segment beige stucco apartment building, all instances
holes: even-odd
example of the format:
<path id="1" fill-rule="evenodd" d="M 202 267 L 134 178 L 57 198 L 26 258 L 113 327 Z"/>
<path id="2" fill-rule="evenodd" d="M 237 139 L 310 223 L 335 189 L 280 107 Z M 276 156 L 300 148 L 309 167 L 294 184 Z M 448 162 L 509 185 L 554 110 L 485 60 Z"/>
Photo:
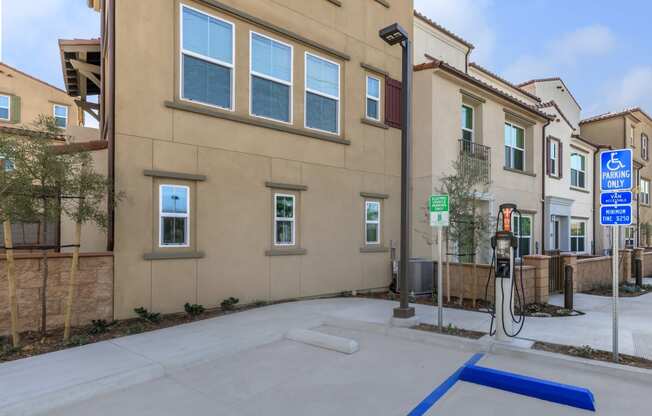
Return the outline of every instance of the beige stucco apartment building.
<path id="1" fill-rule="evenodd" d="M 384 287 L 390 283 L 390 244 L 398 245 L 400 199 L 400 131 L 386 110 L 386 101 L 399 96 L 386 88 L 401 76 L 401 49 L 387 45 L 378 37 L 378 30 L 396 21 L 411 32 L 413 7 L 410 0 L 366 0 L 348 1 L 318 0 L 142 0 L 136 1 L 88 1 L 102 13 L 102 137 L 109 141 L 109 171 L 114 173 L 116 189 L 126 195 L 115 211 L 112 236 L 115 262 L 115 317 L 126 318 L 140 305 L 158 312 L 181 311 L 186 302 L 215 306 L 229 296 L 239 297 L 241 303 L 302 297 Z"/>
<path id="2" fill-rule="evenodd" d="M 541 156 L 544 128 L 553 118 L 536 107 L 540 99 L 508 83 L 477 65 L 470 65 L 468 59 L 473 46 L 457 36 L 452 34 L 419 13 L 415 13 L 414 29 L 416 42 L 414 85 L 414 175 L 413 210 L 415 219 L 423 218 L 428 195 L 441 190 L 441 177 L 451 173 L 453 162 L 463 156 L 484 167 L 489 185 L 487 192 L 481 195 L 483 212 L 495 218 L 500 204 L 515 203 L 523 214 L 519 235 L 520 243 L 519 256 L 536 253 L 540 251 L 542 199 L 542 181 L 543 169 Z M 430 256 L 433 248 L 423 236 L 431 233 L 427 221 L 415 221 L 415 232 L 413 236 L 414 252 L 417 256 Z M 478 259 L 489 262 L 490 258 L 485 241 L 485 249 Z"/>
<path id="3" fill-rule="evenodd" d="M 652 118 L 642 109 L 637 107 L 617 112 L 611 112 L 584 119 L 579 122 L 581 136 L 595 144 L 614 149 L 627 148 L 633 149 L 635 175 L 637 186 L 635 190 L 632 207 L 634 223 L 629 227 L 622 227 L 620 238 L 621 247 L 649 247 L 652 243 L 652 208 L 650 204 L 650 182 L 652 178 L 652 166 L 650 162 L 649 138 L 652 137 Z M 598 226 L 596 236 L 597 251 L 604 252 L 610 248 L 611 228 Z M 597 213 L 599 207 L 599 195 L 596 191 L 595 208 Z M 596 182 L 596 190 L 600 189 Z"/>

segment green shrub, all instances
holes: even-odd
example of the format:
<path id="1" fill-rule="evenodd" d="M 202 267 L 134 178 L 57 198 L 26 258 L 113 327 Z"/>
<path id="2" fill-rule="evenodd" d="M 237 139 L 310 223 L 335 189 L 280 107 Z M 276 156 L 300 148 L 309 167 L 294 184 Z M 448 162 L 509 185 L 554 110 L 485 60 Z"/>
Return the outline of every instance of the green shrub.
<path id="1" fill-rule="evenodd" d="M 574 349 L 577 355 L 584 358 L 591 358 L 595 352 L 595 351 L 592 347 L 588 345 L 584 345 L 584 346 L 577 348 Z"/>
<path id="2" fill-rule="evenodd" d="M 146 308 L 140 307 L 135 309 L 134 308 L 134 312 L 142 319 L 148 322 L 153 323 L 155 324 L 160 322 L 160 313 L 150 313 Z"/>
<path id="3" fill-rule="evenodd" d="M 67 344 L 67 346 L 80 346 L 85 345 L 89 343 L 89 338 L 85 335 L 72 335 L 70 339 Z"/>
<path id="4" fill-rule="evenodd" d="M 88 332 L 89 332 L 90 335 L 96 335 L 106 333 L 113 324 L 114 323 L 109 323 L 105 320 L 103 319 L 99 319 L 101 320 L 92 320 L 92 325 Z"/>
<path id="5" fill-rule="evenodd" d="M 234 309 L 236 304 L 239 302 L 239 298 L 230 297 L 228 298 L 223 300 L 220 305 L 221 305 L 221 309 L 225 311 L 232 310 Z"/>
<path id="6" fill-rule="evenodd" d="M 204 313 L 206 309 L 202 306 L 204 305 L 185 303 L 184 308 L 185 312 L 192 318 L 194 318 Z"/>
<path id="7" fill-rule="evenodd" d="M 130 335 L 135 334 L 141 333 L 145 331 L 145 328 L 141 323 L 137 322 L 128 327 L 126 332 Z"/>
<path id="8" fill-rule="evenodd" d="M 258 307 L 266 306 L 268 303 L 267 301 L 263 300 L 256 300 L 253 302 L 253 306 Z"/>

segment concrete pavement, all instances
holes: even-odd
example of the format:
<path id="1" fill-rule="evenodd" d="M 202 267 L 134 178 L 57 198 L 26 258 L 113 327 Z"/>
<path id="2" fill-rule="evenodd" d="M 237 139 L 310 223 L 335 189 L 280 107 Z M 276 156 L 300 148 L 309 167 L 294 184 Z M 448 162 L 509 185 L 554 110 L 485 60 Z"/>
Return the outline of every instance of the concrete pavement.
<path id="1" fill-rule="evenodd" d="M 470 353 L 487 347 L 475 341 L 434 335 L 412 330 L 386 327 L 396 302 L 353 298 L 340 298 L 286 303 L 43 355 L 0 365 L 0 415 L 28 415 L 60 408 L 70 412 L 63 414 L 150 414 L 181 414 L 174 409 L 223 409 L 223 414 L 255 414 L 258 408 L 246 400 L 260 400 L 280 415 L 293 399 L 306 397 L 322 406 L 322 411 L 295 414 L 332 414 L 333 397 L 362 414 L 366 414 L 360 401 L 372 393 L 362 386 L 369 384 L 382 393 L 376 400 L 388 411 L 375 414 L 398 414 L 433 387 L 434 381 L 468 358 Z M 610 325 L 611 320 L 587 319 L 583 317 L 529 319 L 526 323 L 526 337 L 533 332 L 557 342 L 581 345 L 588 343 L 579 339 L 578 330 L 583 325 Z M 325 333 L 343 334 L 360 343 L 361 350 L 346 359 L 342 354 L 284 340 L 285 333 L 294 328 L 305 329 L 316 328 Z M 445 322 L 469 329 L 487 331 L 490 317 L 482 313 L 446 309 Z M 435 307 L 415 305 L 421 320 L 434 323 Z M 643 297 L 626 299 L 636 301 L 634 306 L 627 305 L 622 308 L 635 314 L 645 311 L 647 300 Z M 397 388 L 401 402 L 394 407 L 386 401 Z M 629 383 L 626 378 L 641 373 L 629 369 L 623 380 L 613 380 L 614 384 Z M 310 381 L 324 371 L 326 386 Z M 274 405 L 273 397 L 287 397 L 287 406 Z M 409 391 L 403 391 L 403 384 L 395 385 L 393 377 L 408 383 Z M 595 306 L 597 317 L 604 306 L 601 299 Z M 643 372 L 647 385 L 652 385 L 649 372 Z M 126 402 L 130 408 L 142 412 L 124 413 Z M 336 383 L 337 378 L 350 381 L 341 386 Z M 539 371 L 542 364 L 535 364 L 531 371 Z M 301 404 L 294 403 L 292 409 L 302 410 Z M 582 297 L 578 296 L 576 302 L 581 310 Z M 353 388 L 350 383 L 357 378 L 360 382 Z M 561 373 L 563 381 L 572 374 Z M 563 358 L 558 367 L 567 366 Z M 603 343 L 609 344 L 611 332 Z M 104 403 L 96 409 L 94 403 Z"/>

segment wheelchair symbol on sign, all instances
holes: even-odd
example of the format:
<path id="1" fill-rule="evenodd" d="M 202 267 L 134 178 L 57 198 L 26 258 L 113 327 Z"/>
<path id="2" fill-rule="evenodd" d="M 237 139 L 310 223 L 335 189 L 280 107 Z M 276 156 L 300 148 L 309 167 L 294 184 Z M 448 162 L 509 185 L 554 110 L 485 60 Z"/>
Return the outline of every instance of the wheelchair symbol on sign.
<path id="1" fill-rule="evenodd" d="M 625 166 L 620 160 L 616 158 L 616 153 L 611 153 L 611 157 L 609 161 L 607 162 L 606 166 L 610 171 L 614 171 L 625 168 Z"/>

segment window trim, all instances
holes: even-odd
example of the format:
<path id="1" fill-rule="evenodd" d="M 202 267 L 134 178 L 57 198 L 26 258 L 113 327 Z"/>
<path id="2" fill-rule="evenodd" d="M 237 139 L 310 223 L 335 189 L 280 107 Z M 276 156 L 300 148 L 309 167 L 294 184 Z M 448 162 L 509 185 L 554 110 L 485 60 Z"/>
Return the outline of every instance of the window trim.
<path id="1" fill-rule="evenodd" d="M 639 195 L 641 199 L 641 204 L 645 205 L 646 206 L 650 206 L 650 187 L 651 181 L 648 179 L 641 176 L 639 178 Z M 643 188 L 643 183 L 644 181 L 647 185 L 647 192 L 642 192 Z M 647 201 L 644 201 L 643 195 L 647 195 Z"/>
<path id="2" fill-rule="evenodd" d="M 641 133 L 641 158 L 644 160 L 648 161 L 649 159 L 649 138 L 645 133 Z M 644 151 L 645 149 L 645 153 L 644 155 Z"/>
<path id="3" fill-rule="evenodd" d="M 56 111 L 57 107 L 60 107 L 65 109 L 65 114 L 66 112 L 65 119 L 65 125 L 64 127 L 56 126 L 64 129 L 68 127 L 69 113 L 69 109 L 67 105 L 53 103 L 53 116 L 55 120 L 55 123 L 57 118 L 61 118 L 56 115 Z"/>
<path id="4" fill-rule="evenodd" d="M 366 246 L 379 246 L 382 240 L 381 235 L 381 202 L 377 200 L 365 199 L 364 220 L 364 236 Z M 368 241 L 367 226 L 369 224 L 377 224 L 377 241 Z M 377 205 L 378 209 L 378 220 L 368 220 L 368 209 L 370 205 Z"/>
<path id="5" fill-rule="evenodd" d="M 366 73 L 365 82 L 366 95 L 365 104 L 365 117 L 370 120 L 378 122 L 382 120 L 381 110 L 382 94 L 382 83 L 380 78 Z M 378 111 L 377 109 L 378 117 L 374 118 L 369 115 L 369 109 L 367 100 L 370 99 L 378 103 L 378 107 Z M 369 94 L 369 79 L 372 79 L 378 82 L 378 97 L 375 97 Z"/>
<path id="6" fill-rule="evenodd" d="M 159 248 L 186 248 L 190 247 L 191 230 L 190 223 L 191 212 L 190 211 L 190 200 L 191 198 L 190 187 L 186 185 L 182 185 L 167 183 L 160 183 L 159 188 L 159 236 L 158 240 Z M 186 242 L 183 244 L 163 244 L 163 217 L 186 218 Z M 163 213 L 163 187 L 181 188 L 185 189 L 187 193 L 186 208 L 186 214 L 172 213 Z"/>
<path id="7" fill-rule="evenodd" d="M 549 138 L 548 157 L 551 160 L 550 164 L 551 170 L 550 168 L 549 176 L 556 178 L 561 178 L 561 173 L 560 152 L 559 152 L 561 145 L 561 141 L 553 138 Z M 555 157 L 552 157 L 552 149 L 553 143 L 556 148 Z"/>
<path id="8" fill-rule="evenodd" d="M 512 224 L 516 223 L 514 220 L 518 218 L 518 234 L 514 232 L 514 236 L 517 238 L 518 244 L 516 254 L 516 258 L 519 259 L 521 258 L 519 251 L 520 251 L 520 246 L 521 238 L 528 238 L 528 255 L 532 253 L 533 232 L 532 232 L 534 221 L 533 215 L 527 214 L 523 214 L 519 216 L 514 214 L 513 214 L 512 220 Z M 521 221 L 524 217 L 530 220 L 530 233 L 525 236 L 521 234 L 522 227 L 521 226 Z"/>
<path id="9" fill-rule="evenodd" d="M 475 143 L 475 128 L 476 122 L 475 118 L 476 116 L 475 112 L 475 108 L 467 104 L 461 103 L 461 107 L 467 108 L 471 111 L 472 117 L 472 127 L 473 128 L 469 129 L 463 126 L 461 126 L 462 132 L 467 131 L 471 133 L 471 143 Z M 464 140 L 464 136 L 463 133 L 461 139 Z"/>
<path id="10" fill-rule="evenodd" d="M 570 159 L 570 175 L 571 187 L 582 189 L 587 189 L 587 179 L 586 168 L 587 164 L 586 162 L 587 158 L 585 154 L 575 151 L 576 152 L 571 152 Z M 573 169 L 584 174 L 584 186 L 577 185 L 573 185 Z M 582 158 L 584 162 L 584 170 L 578 170 L 573 168 L 573 156 L 578 156 Z"/>
<path id="11" fill-rule="evenodd" d="M 341 132 L 341 94 L 342 90 L 341 79 L 341 66 L 339 63 L 308 51 L 304 51 L 304 128 L 324 133 L 331 135 L 340 136 Z M 332 99 L 337 101 L 337 131 L 333 132 L 316 128 L 310 127 L 307 124 L 307 95 L 309 92 L 327 98 Z M 338 68 L 338 97 L 332 96 L 328 94 L 313 90 L 308 88 L 308 57 L 309 55 L 318 59 L 328 62 L 337 66 Z"/>
<path id="12" fill-rule="evenodd" d="M 588 229 L 587 225 L 587 221 L 582 219 L 575 219 L 571 218 L 570 222 L 569 239 L 569 251 L 576 253 L 587 253 L 587 229 Z M 580 237 L 583 241 L 584 250 L 580 251 L 577 250 L 575 251 L 572 250 L 572 243 L 573 239 L 580 239 Z M 573 236 L 572 228 L 574 223 L 577 224 L 582 224 L 582 229 L 583 233 L 582 236 Z"/>
<path id="13" fill-rule="evenodd" d="M 516 123 L 509 121 L 505 120 L 503 125 L 508 125 L 513 128 L 517 128 L 523 131 L 523 148 L 519 148 L 515 146 L 509 146 L 505 144 L 503 145 L 510 148 L 510 162 L 507 168 L 516 171 L 527 172 L 526 159 L 526 131 L 527 129 L 520 125 Z M 512 164 L 514 157 L 513 149 L 521 150 L 523 153 L 523 166 L 521 170 L 517 168 Z M 504 136 L 503 141 L 506 140 Z"/>
<path id="14" fill-rule="evenodd" d="M 235 94 L 236 83 L 236 25 L 232 22 L 202 10 L 183 3 L 179 3 L 180 8 L 179 15 L 179 99 L 186 102 L 228 111 L 235 112 L 236 102 L 236 92 Z M 183 46 L 183 11 L 184 7 L 215 19 L 231 26 L 232 36 L 231 64 L 206 56 L 190 51 L 186 51 Z M 231 69 L 231 80 L 230 103 L 230 107 L 224 107 L 191 99 L 184 97 L 183 90 L 184 71 L 183 70 L 183 56 L 184 54 L 200 60 Z"/>
<path id="15" fill-rule="evenodd" d="M 249 115 L 252 117 L 258 118 L 274 122 L 282 123 L 288 125 L 293 125 L 294 121 L 294 102 L 293 98 L 294 90 L 294 49 L 293 45 L 276 39 L 272 37 L 250 29 L 249 34 Z M 259 115 L 253 114 L 253 90 L 252 85 L 254 76 L 270 81 L 289 86 L 289 121 L 285 121 Z M 290 82 L 257 72 L 253 70 L 253 35 L 255 34 L 290 48 Z"/>
<path id="16" fill-rule="evenodd" d="M 296 209 L 297 205 L 296 204 L 297 197 L 293 194 L 275 192 L 273 195 L 273 220 L 273 239 L 272 243 L 274 247 L 292 247 L 297 246 L 296 237 L 296 220 L 297 216 Z M 277 215 L 277 197 L 290 197 L 293 202 L 292 219 L 284 218 L 279 218 Z M 290 221 L 292 225 L 292 238 L 291 243 L 278 243 L 277 238 L 277 224 L 279 220 L 286 222 Z"/>
<path id="17" fill-rule="evenodd" d="M 637 247 L 636 234 L 637 225 L 633 224 L 624 227 L 623 232 L 623 248 L 627 248 L 631 247 L 633 248 Z M 628 238 L 627 235 L 628 231 L 631 232 L 631 238 Z M 627 243 L 628 240 L 632 241 L 632 243 L 629 247 Z"/>
<path id="18" fill-rule="evenodd" d="M 12 98 L 10 95 L 4 94 L 0 94 L 0 97 L 6 97 L 7 99 L 7 118 L 4 118 L 0 117 L 0 120 L 5 121 L 11 121 L 11 117 L 12 117 L 11 113 L 11 109 L 12 105 L 11 104 Z M 0 108 L 5 108 L 3 107 L 2 107 Z"/>

